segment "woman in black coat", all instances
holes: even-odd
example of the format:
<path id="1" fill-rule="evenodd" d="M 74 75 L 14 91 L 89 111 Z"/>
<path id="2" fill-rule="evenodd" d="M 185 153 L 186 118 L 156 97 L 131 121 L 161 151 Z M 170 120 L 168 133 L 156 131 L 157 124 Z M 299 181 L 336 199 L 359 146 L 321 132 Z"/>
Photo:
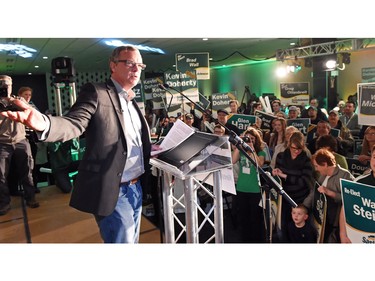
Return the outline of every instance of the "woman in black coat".
<path id="1" fill-rule="evenodd" d="M 308 195 L 313 187 L 314 180 L 313 173 L 313 167 L 311 163 L 311 159 L 308 156 L 305 150 L 305 142 L 303 134 L 299 131 L 293 133 L 290 139 L 288 147 L 285 151 L 278 154 L 276 160 L 275 168 L 272 172 L 272 175 L 280 177 L 284 191 L 287 193 L 296 204 L 301 204 Z M 283 198 L 282 203 L 281 225 L 282 233 L 281 242 L 287 242 L 285 234 L 287 224 L 292 220 L 291 215 L 292 206 L 290 205 L 288 201 Z"/>

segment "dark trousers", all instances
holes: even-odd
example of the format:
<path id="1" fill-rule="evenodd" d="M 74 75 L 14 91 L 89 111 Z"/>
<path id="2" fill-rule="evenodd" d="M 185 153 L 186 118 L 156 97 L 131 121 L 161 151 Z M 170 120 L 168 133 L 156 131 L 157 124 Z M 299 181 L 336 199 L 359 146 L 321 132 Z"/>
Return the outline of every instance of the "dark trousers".
<path id="1" fill-rule="evenodd" d="M 249 193 L 241 192 L 237 191 L 237 194 L 234 199 L 237 211 L 237 218 L 238 226 L 240 230 L 242 241 L 240 242 L 247 243 L 260 243 L 265 242 L 265 236 L 263 214 L 262 209 L 259 205 L 261 198 L 261 193 Z"/>
<path id="2" fill-rule="evenodd" d="M 19 184 L 22 184 L 24 191 L 24 196 L 27 201 L 33 199 L 35 195 L 35 190 L 33 185 L 32 170 L 34 164 L 31 152 L 30 143 L 25 139 L 13 145 L 3 144 L 0 143 L 0 207 L 4 206 L 10 203 L 10 194 L 7 179 L 11 165 L 12 159 L 14 159 L 12 169 L 16 169 Z"/>

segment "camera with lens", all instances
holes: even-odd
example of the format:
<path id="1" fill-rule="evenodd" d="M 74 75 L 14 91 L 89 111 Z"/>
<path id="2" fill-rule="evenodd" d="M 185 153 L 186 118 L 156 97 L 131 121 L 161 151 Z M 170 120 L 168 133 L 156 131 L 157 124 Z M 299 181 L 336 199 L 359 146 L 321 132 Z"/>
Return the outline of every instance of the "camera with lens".
<path id="1" fill-rule="evenodd" d="M 243 137 L 242 138 L 243 142 L 247 143 L 251 143 L 251 139 L 249 137 L 245 136 Z"/>
<path id="2" fill-rule="evenodd" d="M 10 98 L 6 97 L 0 97 L 0 112 L 7 111 L 22 111 L 22 109 L 20 108 L 11 101 Z M 14 97 L 12 98 L 16 98 L 18 97 Z"/>
<path id="3" fill-rule="evenodd" d="M 8 85 L 6 80 L 0 80 L 0 97 L 1 99 L 9 97 L 8 96 L 8 86 L 10 85 Z"/>
<path id="4" fill-rule="evenodd" d="M 11 99 L 8 96 L 8 88 L 9 86 L 6 80 L 0 80 L 0 112 L 7 111 L 20 111 L 21 109 L 12 103 Z"/>

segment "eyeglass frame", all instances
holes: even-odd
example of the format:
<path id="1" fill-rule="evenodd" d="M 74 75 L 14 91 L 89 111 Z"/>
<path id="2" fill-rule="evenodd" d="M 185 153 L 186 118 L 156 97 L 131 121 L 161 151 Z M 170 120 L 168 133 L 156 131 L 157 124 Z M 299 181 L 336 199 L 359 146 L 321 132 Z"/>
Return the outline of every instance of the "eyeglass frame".
<path id="1" fill-rule="evenodd" d="M 113 61 L 116 63 L 120 62 L 125 63 L 125 65 L 129 66 L 127 67 L 132 67 L 136 66 L 140 68 L 141 70 L 145 70 L 146 66 L 146 64 L 141 63 L 137 63 L 131 60 L 124 59 L 126 60 L 117 60 Z"/>
<path id="2" fill-rule="evenodd" d="M 303 149 L 304 148 L 299 148 L 291 146 L 290 145 L 290 149 L 296 151 L 302 151 Z"/>

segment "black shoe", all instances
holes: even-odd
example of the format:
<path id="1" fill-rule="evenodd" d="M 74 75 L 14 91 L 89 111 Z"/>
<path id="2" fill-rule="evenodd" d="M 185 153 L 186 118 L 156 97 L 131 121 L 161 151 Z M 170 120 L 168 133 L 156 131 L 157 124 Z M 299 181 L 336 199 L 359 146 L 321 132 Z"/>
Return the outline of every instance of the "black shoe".
<path id="1" fill-rule="evenodd" d="M 38 202 L 36 201 L 34 200 L 36 199 L 33 199 L 26 201 L 26 205 L 31 208 L 38 208 L 40 206 Z"/>
<path id="2" fill-rule="evenodd" d="M 8 204 L 0 208 L 0 216 L 7 214 L 8 212 L 11 208 L 10 204 Z"/>

